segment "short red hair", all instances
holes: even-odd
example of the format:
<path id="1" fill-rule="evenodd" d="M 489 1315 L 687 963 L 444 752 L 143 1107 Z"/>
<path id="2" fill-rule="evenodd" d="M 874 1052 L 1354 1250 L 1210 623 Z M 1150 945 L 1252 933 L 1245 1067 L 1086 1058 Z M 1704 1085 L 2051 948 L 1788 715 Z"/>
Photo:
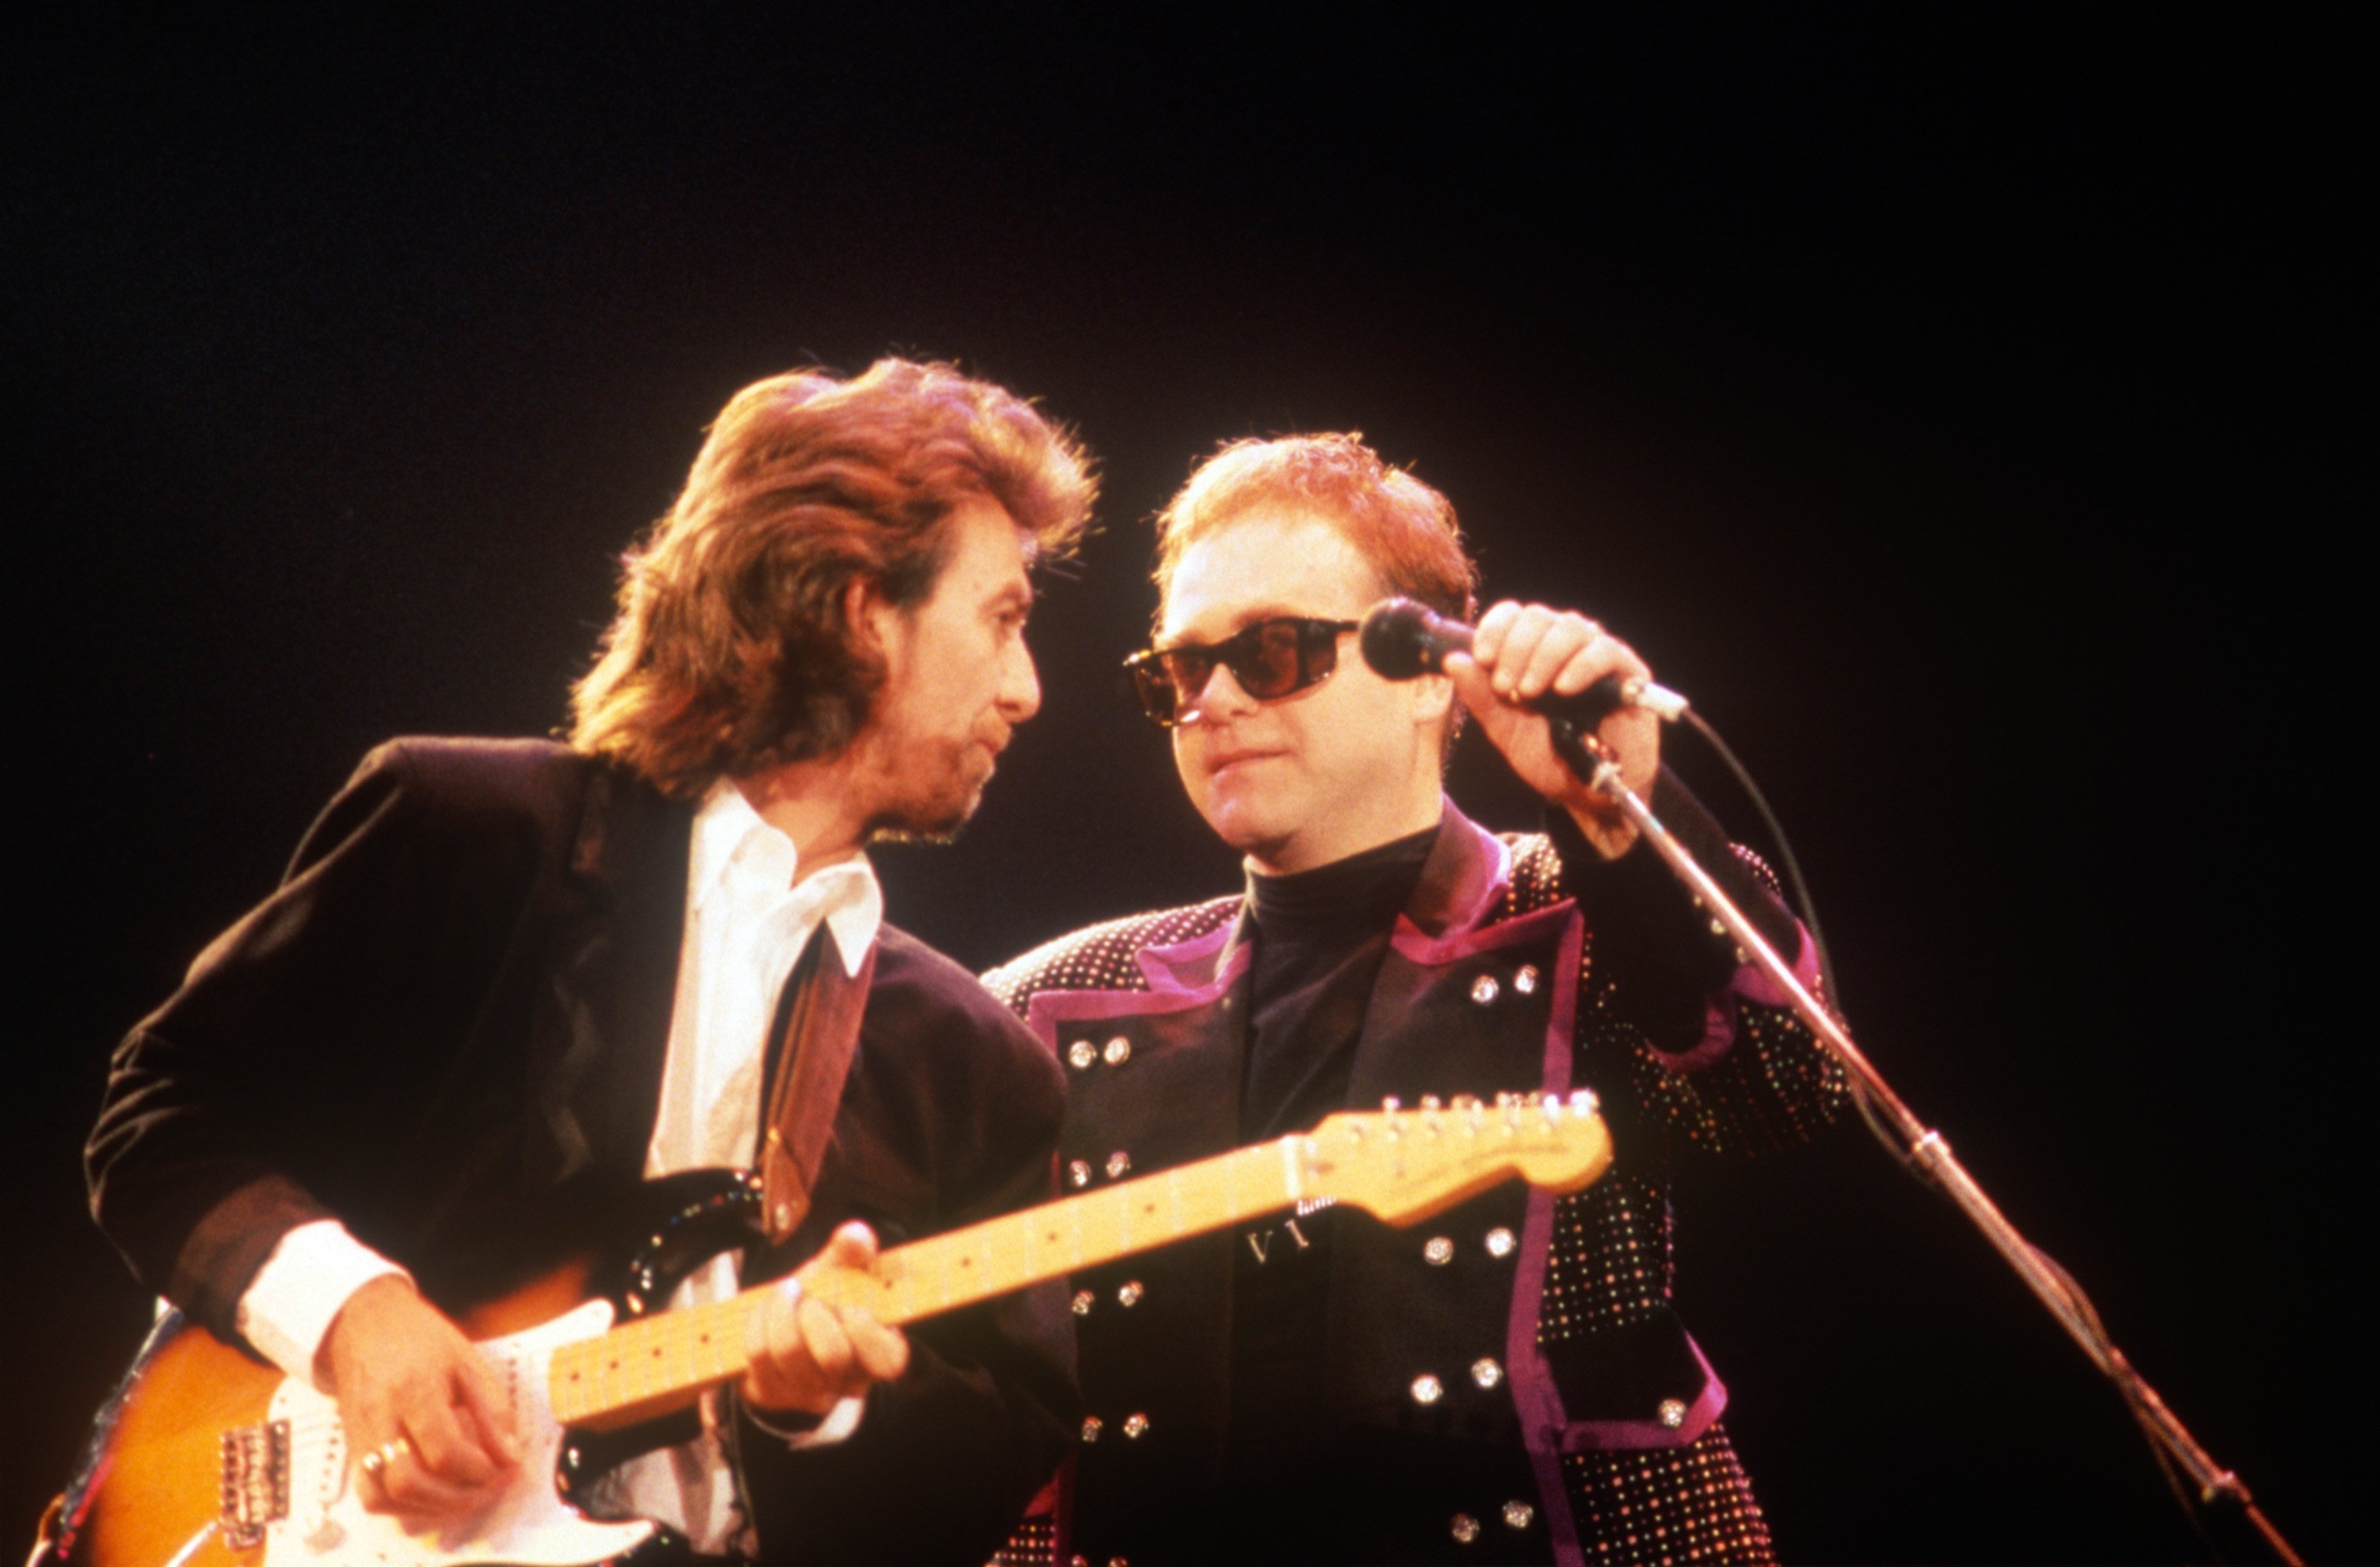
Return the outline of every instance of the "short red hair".
<path id="1" fill-rule="evenodd" d="M 1466 621 L 1476 619 L 1477 568 L 1464 548 L 1453 506 L 1443 494 L 1406 471 L 1386 463 L 1355 431 L 1229 442 L 1198 468 L 1156 519 L 1158 554 L 1154 573 L 1161 601 L 1183 555 L 1195 541 L 1260 508 L 1310 516 L 1339 529 L 1373 569 L 1384 592 L 1415 599 L 1444 615 Z"/>

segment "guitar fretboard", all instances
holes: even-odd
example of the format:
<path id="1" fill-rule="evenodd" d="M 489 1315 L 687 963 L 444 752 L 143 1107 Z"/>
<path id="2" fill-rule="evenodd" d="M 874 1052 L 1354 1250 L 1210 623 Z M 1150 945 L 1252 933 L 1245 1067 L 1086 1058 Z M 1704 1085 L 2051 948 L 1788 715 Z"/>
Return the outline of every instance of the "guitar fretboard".
<path id="1" fill-rule="evenodd" d="M 895 1326 L 964 1306 L 1051 1278 L 1282 1209 L 1311 1193 L 1304 1165 L 1308 1138 L 1293 1136 L 1036 1207 L 895 1248 L 881 1255 L 873 1273 L 820 1270 L 805 1282 L 808 1292 L 831 1304 L 864 1304 L 880 1320 Z M 746 1369 L 745 1318 L 770 1293 L 766 1284 L 724 1300 L 653 1316 L 556 1350 L 548 1374 L 552 1409 L 563 1425 L 600 1427 L 644 1419 L 690 1402 L 705 1389 L 735 1377 Z"/>

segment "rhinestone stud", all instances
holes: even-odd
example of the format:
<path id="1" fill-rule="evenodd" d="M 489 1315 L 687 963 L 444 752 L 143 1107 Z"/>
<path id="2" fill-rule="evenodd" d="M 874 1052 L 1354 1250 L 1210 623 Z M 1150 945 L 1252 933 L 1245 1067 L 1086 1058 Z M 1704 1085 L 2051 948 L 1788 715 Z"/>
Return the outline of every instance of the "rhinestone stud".
<path id="1" fill-rule="evenodd" d="M 1451 1537 L 1459 1543 L 1469 1544 L 1476 1540 L 1481 1531 L 1481 1526 L 1477 1519 L 1466 1513 L 1458 1513 L 1452 1517 L 1450 1526 Z"/>
<path id="2" fill-rule="evenodd" d="M 1097 1047 L 1088 1039 L 1078 1039 L 1068 1048 L 1068 1061 L 1077 1070 L 1087 1070 L 1095 1064 L 1099 1057 Z"/>
<path id="3" fill-rule="evenodd" d="M 1529 1527 L 1534 1519 L 1535 1508 L 1525 1500 L 1514 1500 L 1506 1502 L 1501 1511 L 1502 1521 L 1510 1527 L 1516 1530 L 1524 1530 Z"/>
<path id="4" fill-rule="evenodd" d="M 1436 1403 L 1443 1396 L 1443 1386 L 1435 1375 L 1424 1374 L 1415 1379 L 1411 1385 L 1411 1395 L 1417 1403 L 1427 1406 Z"/>
<path id="5" fill-rule="evenodd" d="M 1138 1281 L 1129 1281 L 1123 1284 L 1116 1293 L 1119 1305 L 1127 1307 L 1136 1305 L 1143 1295 L 1145 1288 Z"/>
<path id="6" fill-rule="evenodd" d="M 1492 975 L 1481 974 L 1475 981 L 1470 992 L 1471 998 L 1477 1005 L 1487 1005 L 1494 1002 L 1500 991 L 1499 983 Z"/>
<path id="7" fill-rule="evenodd" d="M 1091 1167 L 1086 1160 L 1075 1160 L 1068 1161 L 1068 1178 L 1071 1184 L 1077 1188 L 1087 1187 L 1092 1178 Z"/>
<path id="8" fill-rule="evenodd" d="M 1083 1420 L 1081 1427 L 1081 1439 L 1085 1443 L 1095 1442 L 1099 1439 L 1103 1427 L 1103 1422 L 1097 1416 L 1088 1416 Z"/>
<path id="9" fill-rule="evenodd" d="M 1515 1250 L 1516 1243 L 1513 1233 L 1509 1228 L 1500 1226 L 1489 1230 L 1485 1238 L 1485 1247 L 1490 1257 L 1499 1259 L 1509 1257 Z"/>
<path id="10" fill-rule="evenodd" d="M 1117 1036 L 1107 1041 L 1102 1055 L 1107 1064 L 1112 1066 L 1123 1064 L 1130 1058 L 1132 1047 L 1126 1037 Z"/>
<path id="11" fill-rule="evenodd" d="M 1427 1263 L 1437 1266 L 1444 1266 L 1451 1262 L 1454 1253 L 1454 1245 L 1448 1236 L 1433 1236 L 1427 1241 L 1423 1249 L 1423 1256 Z"/>
<path id="12" fill-rule="evenodd" d="M 1109 1178 L 1115 1179 L 1126 1174 L 1131 1170 L 1131 1160 L 1126 1152 L 1120 1150 L 1111 1153 L 1106 1161 L 1105 1170 Z"/>
<path id="13" fill-rule="evenodd" d="M 1149 1421 L 1144 1414 L 1135 1413 L 1128 1416 L 1123 1424 L 1123 1430 L 1127 1439 L 1136 1439 L 1145 1433 L 1149 1427 Z"/>
<path id="14" fill-rule="evenodd" d="M 1080 1290 L 1072 1296 L 1071 1306 L 1074 1314 L 1079 1317 L 1087 1317 L 1096 1303 L 1096 1294 L 1088 1290 Z"/>
<path id="15" fill-rule="evenodd" d="M 1488 1357 L 1483 1357 L 1474 1362 L 1470 1369 L 1472 1378 L 1478 1387 L 1484 1390 L 1492 1389 L 1502 1380 L 1502 1369 L 1497 1361 Z"/>
<path id="16" fill-rule="evenodd" d="M 1538 983 L 1538 971 L 1535 966 L 1524 965 L 1514 975 L 1512 983 L 1514 990 L 1523 995 L 1533 994 Z"/>
<path id="17" fill-rule="evenodd" d="M 1687 1415 L 1687 1406 L 1682 1400 L 1672 1398 L 1661 1401 L 1658 1408 L 1658 1416 L 1661 1425 L 1671 1429 L 1682 1428 Z"/>

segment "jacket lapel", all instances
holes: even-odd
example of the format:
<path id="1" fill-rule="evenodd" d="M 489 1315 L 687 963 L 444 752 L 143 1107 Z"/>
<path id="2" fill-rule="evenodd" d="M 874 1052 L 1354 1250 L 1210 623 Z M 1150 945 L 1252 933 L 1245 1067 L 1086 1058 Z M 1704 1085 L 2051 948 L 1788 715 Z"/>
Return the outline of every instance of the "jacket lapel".
<path id="1" fill-rule="evenodd" d="M 531 1178 L 556 1184 L 598 1170 L 632 1180 L 640 1176 L 652 1128 L 668 1039 L 683 929 L 693 805 L 667 800 L 630 776 L 607 765 L 590 764 L 575 840 L 556 884 L 548 954 L 528 1059 L 533 1123 L 543 1135 L 530 1145 Z"/>

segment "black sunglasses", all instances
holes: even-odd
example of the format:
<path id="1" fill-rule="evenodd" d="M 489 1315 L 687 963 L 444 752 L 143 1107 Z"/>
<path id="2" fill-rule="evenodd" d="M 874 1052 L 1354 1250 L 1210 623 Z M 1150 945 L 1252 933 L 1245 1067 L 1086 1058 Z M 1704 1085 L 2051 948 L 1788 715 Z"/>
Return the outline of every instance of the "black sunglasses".
<path id="1" fill-rule="evenodd" d="M 1124 662 L 1135 693 L 1148 717 L 1162 727 L 1177 724 L 1183 708 L 1203 692 L 1219 664 L 1229 669 L 1245 694 L 1257 700 L 1277 700 L 1325 680 L 1336 668 L 1339 634 L 1358 629 L 1356 621 L 1283 616 L 1254 622 L 1220 642 L 1209 645 L 1185 644 L 1137 653 Z"/>

